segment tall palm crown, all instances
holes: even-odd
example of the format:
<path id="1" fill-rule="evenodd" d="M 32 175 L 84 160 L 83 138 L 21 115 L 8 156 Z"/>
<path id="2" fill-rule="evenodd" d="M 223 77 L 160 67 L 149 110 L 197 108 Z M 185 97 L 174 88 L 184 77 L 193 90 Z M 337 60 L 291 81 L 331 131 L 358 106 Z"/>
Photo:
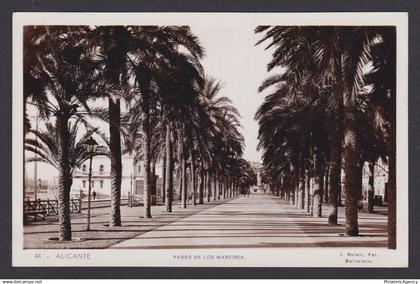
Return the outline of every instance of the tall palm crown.
<path id="1" fill-rule="evenodd" d="M 51 115 L 57 115 L 58 112 L 62 112 L 69 117 L 73 115 L 78 115 L 76 111 L 78 107 L 83 107 L 88 110 L 89 108 L 86 102 L 91 96 L 91 88 L 89 84 L 94 78 L 94 68 L 96 67 L 85 52 L 87 41 L 86 35 L 88 31 L 88 27 L 42 26 L 25 27 L 24 56 L 24 93 L 25 97 L 30 98 L 38 109 L 41 116 L 45 118 Z"/>
<path id="2" fill-rule="evenodd" d="M 45 123 L 45 130 L 30 130 L 30 133 L 36 137 L 34 138 L 29 137 L 25 138 L 25 150 L 26 150 L 38 155 L 26 159 L 26 162 L 42 162 L 47 163 L 59 170 L 58 130 L 55 124 L 51 123 Z M 87 131 L 80 137 L 78 137 L 78 130 L 81 122 L 71 123 L 69 127 L 69 165 L 71 174 L 85 162 L 92 154 L 87 152 L 85 146 L 86 142 L 96 131 L 96 129 L 91 129 Z M 99 148 L 93 155 L 108 155 L 108 151 L 104 148 Z"/>

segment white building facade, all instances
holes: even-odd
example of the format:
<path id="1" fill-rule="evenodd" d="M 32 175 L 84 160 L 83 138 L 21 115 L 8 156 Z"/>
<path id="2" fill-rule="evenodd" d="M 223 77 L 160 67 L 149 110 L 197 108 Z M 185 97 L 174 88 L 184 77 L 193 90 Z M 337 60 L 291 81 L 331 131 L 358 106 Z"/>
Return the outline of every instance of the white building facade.
<path id="1" fill-rule="evenodd" d="M 374 191 L 374 195 L 378 195 L 385 199 L 385 192 L 387 187 L 388 179 L 388 167 L 386 163 L 385 163 L 380 159 L 378 159 L 375 164 L 374 167 L 374 174 L 373 172 L 374 179 L 374 183 L 373 187 Z M 369 166 L 368 162 L 365 162 L 363 169 L 362 178 L 363 178 L 362 182 L 363 186 L 363 196 L 366 197 L 368 187 L 369 179 Z"/>
<path id="2" fill-rule="evenodd" d="M 145 173 L 145 169 L 142 162 L 134 163 L 134 156 L 124 155 L 122 157 L 122 171 L 121 194 L 121 198 L 127 198 L 129 194 L 143 194 L 143 184 Z M 91 192 L 96 192 L 96 199 L 110 198 L 111 190 L 111 179 L 110 175 L 111 165 L 111 161 L 109 157 L 105 156 L 95 156 L 92 160 L 92 175 Z M 71 192 L 71 196 L 78 196 L 82 190 L 86 196 L 88 192 L 89 172 L 89 159 L 84 162 L 82 166 L 75 171 L 73 177 L 73 182 Z M 161 188 L 161 166 L 157 165 L 155 174 L 156 178 L 156 194 L 159 195 Z"/>

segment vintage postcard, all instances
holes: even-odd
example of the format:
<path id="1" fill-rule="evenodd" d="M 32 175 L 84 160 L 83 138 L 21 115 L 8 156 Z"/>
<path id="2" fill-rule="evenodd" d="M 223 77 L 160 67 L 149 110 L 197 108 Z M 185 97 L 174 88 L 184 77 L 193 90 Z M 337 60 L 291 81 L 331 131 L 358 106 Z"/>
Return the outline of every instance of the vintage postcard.
<path id="1" fill-rule="evenodd" d="M 408 267 L 408 15 L 404 13 L 14 13 L 13 18 L 13 266 L 60 266 L 335 267 Z"/>

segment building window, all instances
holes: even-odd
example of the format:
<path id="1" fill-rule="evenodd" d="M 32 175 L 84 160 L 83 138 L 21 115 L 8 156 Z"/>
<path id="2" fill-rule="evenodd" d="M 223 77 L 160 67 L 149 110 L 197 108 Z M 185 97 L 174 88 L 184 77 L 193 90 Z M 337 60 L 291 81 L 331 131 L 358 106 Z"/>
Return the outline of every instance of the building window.
<path id="1" fill-rule="evenodd" d="M 94 188 L 94 181 L 92 181 L 92 188 Z"/>
<path id="2" fill-rule="evenodd" d="M 82 184 L 83 188 L 87 187 L 86 186 L 86 181 L 84 180 L 83 179 Z"/>
<path id="3" fill-rule="evenodd" d="M 84 171 L 85 173 L 86 169 L 86 165 L 83 165 L 82 167 L 82 171 Z"/>
<path id="4" fill-rule="evenodd" d="M 104 166 L 102 165 L 100 165 L 99 169 L 99 173 L 100 171 L 102 173 L 104 170 Z"/>
<path id="5" fill-rule="evenodd" d="M 141 170 L 141 165 L 138 165 L 138 171 L 140 174 Z"/>
<path id="6" fill-rule="evenodd" d="M 103 185 L 104 181 L 102 180 L 100 180 L 100 188 L 103 188 Z"/>

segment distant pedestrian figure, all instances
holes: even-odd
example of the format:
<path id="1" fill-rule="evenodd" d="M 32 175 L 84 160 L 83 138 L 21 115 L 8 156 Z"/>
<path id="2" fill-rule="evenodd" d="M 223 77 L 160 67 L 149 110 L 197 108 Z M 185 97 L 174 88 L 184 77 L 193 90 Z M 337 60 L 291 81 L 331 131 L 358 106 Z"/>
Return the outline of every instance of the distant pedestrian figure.
<path id="1" fill-rule="evenodd" d="M 249 187 L 246 193 L 246 196 L 249 197 L 250 193 L 250 189 Z"/>
<path id="2" fill-rule="evenodd" d="M 96 193 L 94 189 L 92 193 L 93 200 L 97 199 L 96 198 Z"/>

